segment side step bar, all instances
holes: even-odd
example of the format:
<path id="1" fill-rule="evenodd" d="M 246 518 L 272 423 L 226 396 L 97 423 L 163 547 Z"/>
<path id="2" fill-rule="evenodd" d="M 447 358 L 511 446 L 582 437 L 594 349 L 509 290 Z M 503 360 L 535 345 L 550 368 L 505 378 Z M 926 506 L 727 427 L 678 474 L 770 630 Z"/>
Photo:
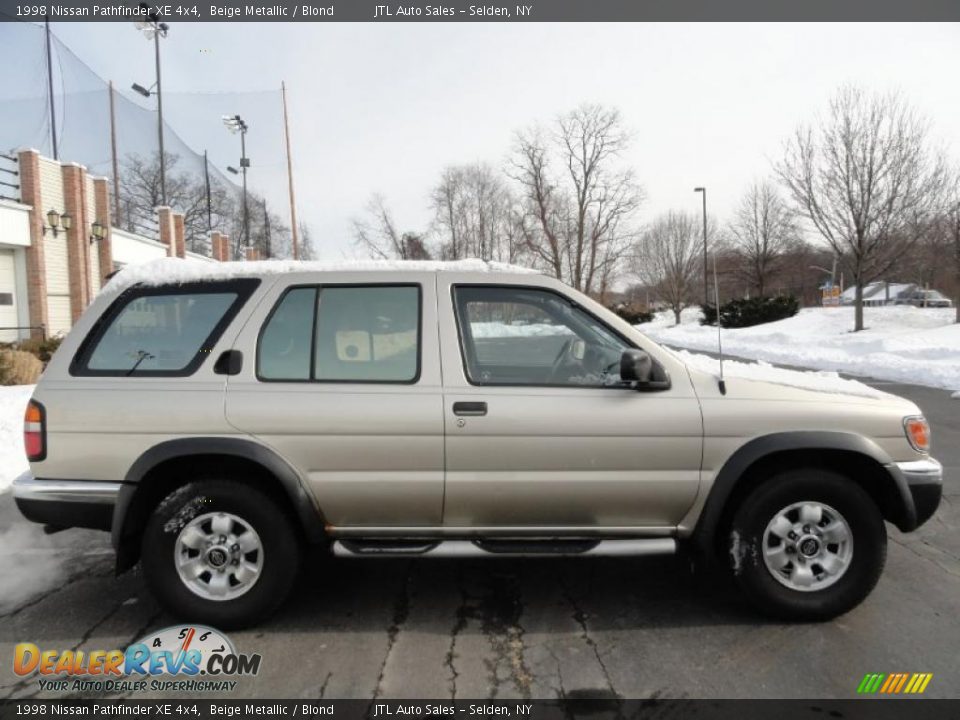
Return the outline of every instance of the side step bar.
<path id="1" fill-rule="evenodd" d="M 625 557 L 675 554 L 677 547 L 676 539 L 671 538 L 636 538 L 632 539 L 570 540 L 554 539 L 541 541 L 527 540 L 444 540 L 440 541 L 336 540 L 332 546 L 333 554 L 338 557 L 419 557 L 442 558 L 513 557 L 535 557 L 542 556 L 565 557 Z"/>

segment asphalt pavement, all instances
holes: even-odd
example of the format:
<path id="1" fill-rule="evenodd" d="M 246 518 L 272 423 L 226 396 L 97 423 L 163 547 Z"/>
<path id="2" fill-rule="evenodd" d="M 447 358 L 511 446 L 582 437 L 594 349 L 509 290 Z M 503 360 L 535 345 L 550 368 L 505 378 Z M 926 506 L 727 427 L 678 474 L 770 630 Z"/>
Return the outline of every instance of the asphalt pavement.
<path id="1" fill-rule="evenodd" d="M 445 560 L 330 560 L 319 555 L 308 559 L 291 600 L 264 626 L 229 634 L 239 651 L 262 654 L 261 672 L 223 697 L 362 698 L 850 698 L 867 672 L 932 672 L 927 697 L 960 697 L 960 534 L 960 403 L 943 390 L 871 381 L 877 387 L 912 399 L 922 407 L 933 427 L 934 453 L 946 469 L 945 497 L 936 516 L 917 532 L 904 535 L 890 525 L 887 567 L 875 591 L 862 606 L 834 621 L 816 624 L 781 624 L 759 617 L 723 576 L 695 574 L 681 557 L 632 559 Z M 64 697 L 62 693 L 40 691 L 36 677 L 18 678 L 11 670 L 14 644 L 32 641 L 43 649 L 106 650 L 125 647 L 148 632 L 173 624 L 147 593 L 138 570 L 116 578 L 107 534 L 75 529 L 50 536 L 20 518 L 8 493 L 0 497 L 0 622 L 0 697 Z"/>

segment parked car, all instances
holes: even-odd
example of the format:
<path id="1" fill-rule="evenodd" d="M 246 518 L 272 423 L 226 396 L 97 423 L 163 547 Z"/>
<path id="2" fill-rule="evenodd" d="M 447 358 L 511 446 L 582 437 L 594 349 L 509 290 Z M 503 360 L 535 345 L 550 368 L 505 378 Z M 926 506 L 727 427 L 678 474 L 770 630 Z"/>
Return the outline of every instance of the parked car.
<path id="1" fill-rule="evenodd" d="M 952 306 L 951 300 L 938 291 L 934 290 L 922 290 L 918 289 L 901 295 L 896 300 L 896 305 L 910 305 L 918 307 L 948 308 Z"/>
<path id="2" fill-rule="evenodd" d="M 49 364 L 26 410 L 25 443 L 31 466 L 12 486 L 17 505 L 28 519 L 56 528 L 97 528 L 111 532 L 120 572 L 140 561 L 147 584 L 166 609 L 186 619 L 228 628 L 255 623 L 276 609 L 291 590 L 302 554 L 314 545 L 348 558 L 435 557 L 647 556 L 687 549 L 726 565 L 758 608 L 781 618 L 823 620 L 851 610 L 873 590 L 885 563 L 887 521 L 908 532 L 928 521 L 940 502 L 943 470 L 929 454 L 930 430 L 916 405 L 893 395 L 857 398 L 744 379 L 727 379 L 724 387 L 583 294 L 545 276 L 494 267 L 466 272 L 461 265 L 385 265 L 382 269 L 326 271 L 307 263 L 300 272 L 270 262 L 172 268 L 165 279 L 129 284 L 122 272 L 85 312 Z"/>

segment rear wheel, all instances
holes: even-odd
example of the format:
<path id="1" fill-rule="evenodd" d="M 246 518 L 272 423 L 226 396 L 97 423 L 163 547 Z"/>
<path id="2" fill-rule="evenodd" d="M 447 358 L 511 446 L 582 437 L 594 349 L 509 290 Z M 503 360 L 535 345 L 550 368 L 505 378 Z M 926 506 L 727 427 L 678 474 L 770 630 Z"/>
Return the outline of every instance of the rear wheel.
<path id="1" fill-rule="evenodd" d="M 868 596 L 878 581 L 886 559 L 886 532 L 882 515 L 874 502 L 860 486 L 842 474 L 820 469 L 799 469 L 778 473 L 751 493 L 736 512 L 731 533 L 731 553 L 734 575 L 749 598 L 763 611 L 778 618 L 794 620 L 827 620 L 851 610 Z"/>
<path id="2" fill-rule="evenodd" d="M 207 623 L 226 630 L 259 622 L 278 608 L 291 589 L 299 566 L 300 548 L 289 517 L 272 497 L 249 485 L 221 480 L 206 480 L 191 483 L 173 492 L 159 504 L 150 518 L 143 537 L 142 560 L 146 581 L 165 609 L 187 621 Z"/>

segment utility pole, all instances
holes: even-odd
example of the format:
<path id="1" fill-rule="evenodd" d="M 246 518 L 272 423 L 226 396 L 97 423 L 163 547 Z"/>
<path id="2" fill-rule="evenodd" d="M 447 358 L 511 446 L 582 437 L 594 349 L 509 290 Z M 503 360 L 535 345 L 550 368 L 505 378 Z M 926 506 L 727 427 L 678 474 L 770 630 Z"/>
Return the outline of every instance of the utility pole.
<path id="1" fill-rule="evenodd" d="M 211 194 L 211 189 L 209 175 L 207 150 L 204 150 L 204 173 L 206 198 L 207 220 L 207 229 L 208 233 L 212 231 L 212 217 Z"/>
<path id="2" fill-rule="evenodd" d="M 264 233 L 265 240 L 264 245 L 265 258 L 269 260 L 272 256 L 272 252 L 271 231 L 270 220 L 266 198 L 263 198 Z"/>
<path id="3" fill-rule="evenodd" d="M 120 200 L 119 177 L 116 132 L 115 107 L 115 92 L 112 80 L 109 83 L 109 99 L 110 119 L 111 141 L 111 154 L 113 178 L 114 218 L 114 224 L 119 225 L 120 221 Z"/>
<path id="4" fill-rule="evenodd" d="M 292 246 L 292 255 L 294 260 L 299 260 L 299 240 L 293 177 L 292 170 L 292 164 L 291 147 L 288 116 L 286 91 L 284 81 L 281 86 L 284 122 L 284 131 L 286 148 L 291 224 Z"/>
<path id="5" fill-rule="evenodd" d="M 53 83 L 51 38 L 51 33 L 49 15 L 45 15 L 46 56 L 48 83 L 48 100 L 49 106 L 51 138 L 53 157 L 55 160 L 59 160 L 58 144 L 57 137 Z"/>

